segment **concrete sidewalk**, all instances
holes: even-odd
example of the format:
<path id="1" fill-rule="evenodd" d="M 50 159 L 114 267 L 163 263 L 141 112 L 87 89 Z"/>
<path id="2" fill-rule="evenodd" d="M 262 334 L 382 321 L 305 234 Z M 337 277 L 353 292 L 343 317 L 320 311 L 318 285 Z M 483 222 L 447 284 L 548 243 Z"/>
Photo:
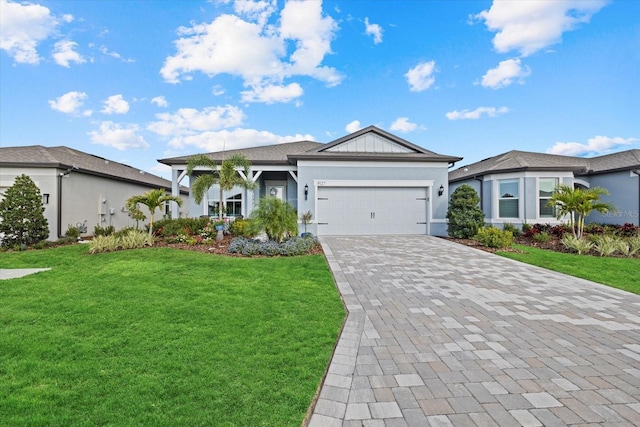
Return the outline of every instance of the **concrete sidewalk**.
<path id="1" fill-rule="evenodd" d="M 4 280 L 18 278 L 44 271 L 50 270 L 50 268 L 35 268 L 31 269 L 0 269 L 0 280 Z"/>
<path id="2" fill-rule="evenodd" d="M 430 236 L 383 236 L 377 237 L 325 237 L 321 239 L 331 269 L 349 312 L 348 318 L 308 425 L 313 427 L 348 426 L 491 426 L 640 425 L 640 296 L 524 264 Z"/>

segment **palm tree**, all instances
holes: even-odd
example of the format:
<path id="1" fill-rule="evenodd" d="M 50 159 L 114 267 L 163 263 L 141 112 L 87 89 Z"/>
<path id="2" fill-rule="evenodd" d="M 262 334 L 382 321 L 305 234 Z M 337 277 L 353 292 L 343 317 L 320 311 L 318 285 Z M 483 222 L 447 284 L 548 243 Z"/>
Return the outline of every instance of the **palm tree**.
<path id="1" fill-rule="evenodd" d="M 160 208 L 164 203 L 172 201 L 176 203 L 180 207 L 182 204 L 182 200 L 180 197 L 167 194 L 164 189 L 156 189 L 145 192 L 143 195 L 132 196 L 127 201 L 127 208 L 133 218 L 143 220 L 146 218 L 138 206 L 140 204 L 146 205 L 151 215 L 150 220 L 149 235 L 153 234 L 153 229 L 154 217 L 156 209 Z"/>
<path id="2" fill-rule="evenodd" d="M 248 178 L 250 171 L 250 162 L 244 155 L 238 154 L 234 154 L 223 160 L 220 165 L 214 160 L 202 154 L 191 157 L 187 165 L 187 173 L 190 177 L 196 168 L 201 167 L 211 169 L 213 173 L 202 174 L 197 176 L 191 185 L 191 189 L 193 193 L 196 203 L 200 204 L 204 196 L 211 186 L 218 184 L 220 188 L 219 207 L 219 218 L 222 219 L 223 215 L 223 206 L 224 196 L 223 192 L 231 190 L 236 186 L 240 186 L 246 189 L 250 189 L 255 188 L 256 184 Z M 244 177 L 239 174 L 237 170 L 239 168 L 243 169 Z"/>
<path id="3" fill-rule="evenodd" d="M 614 211 L 616 207 L 609 203 L 600 201 L 600 196 L 610 194 L 607 190 L 600 187 L 596 187 L 588 189 L 576 188 L 569 185 L 561 185 L 556 188 L 547 205 L 556 207 L 556 218 L 561 219 L 568 215 L 569 217 L 569 224 L 575 237 L 581 238 L 583 233 L 585 218 L 594 210 L 598 212 L 603 213 Z"/>

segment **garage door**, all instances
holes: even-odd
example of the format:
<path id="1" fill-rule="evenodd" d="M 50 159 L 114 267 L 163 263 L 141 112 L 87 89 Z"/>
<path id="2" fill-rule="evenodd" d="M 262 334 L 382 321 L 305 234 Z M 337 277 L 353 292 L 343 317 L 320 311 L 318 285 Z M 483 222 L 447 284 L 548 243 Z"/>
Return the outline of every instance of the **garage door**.
<path id="1" fill-rule="evenodd" d="M 396 234 L 427 234 L 427 188 L 369 187 L 318 187 L 317 217 L 318 235 L 373 235 Z"/>

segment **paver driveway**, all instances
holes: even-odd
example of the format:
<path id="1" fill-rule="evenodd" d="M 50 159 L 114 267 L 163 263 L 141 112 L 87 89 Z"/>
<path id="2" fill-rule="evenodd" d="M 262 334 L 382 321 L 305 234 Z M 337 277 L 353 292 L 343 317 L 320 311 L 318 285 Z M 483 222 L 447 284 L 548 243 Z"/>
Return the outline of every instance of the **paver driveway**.
<path id="1" fill-rule="evenodd" d="M 349 310 L 349 315 L 311 418 L 309 426 L 481 426 L 640 425 L 640 296 L 513 261 L 430 236 L 397 237 L 326 237 L 321 240 L 339 289 Z"/>

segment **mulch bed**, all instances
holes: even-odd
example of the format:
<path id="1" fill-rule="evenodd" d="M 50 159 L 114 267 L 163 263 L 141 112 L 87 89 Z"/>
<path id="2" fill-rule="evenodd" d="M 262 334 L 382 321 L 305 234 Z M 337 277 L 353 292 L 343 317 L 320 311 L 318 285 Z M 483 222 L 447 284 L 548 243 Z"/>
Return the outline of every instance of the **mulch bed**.
<path id="1" fill-rule="evenodd" d="M 553 238 L 548 242 L 540 243 L 542 242 L 537 242 L 531 238 L 526 238 L 521 237 L 514 239 L 514 243 L 532 247 L 560 252 L 568 252 L 565 247 L 561 244 L 560 239 Z M 507 252 L 522 253 L 522 251 L 512 247 L 508 248 L 502 248 L 500 249 L 487 247 L 482 245 L 477 241 L 472 239 L 461 239 L 449 237 L 443 237 L 444 239 L 470 247 L 492 253 L 501 252 Z"/>

